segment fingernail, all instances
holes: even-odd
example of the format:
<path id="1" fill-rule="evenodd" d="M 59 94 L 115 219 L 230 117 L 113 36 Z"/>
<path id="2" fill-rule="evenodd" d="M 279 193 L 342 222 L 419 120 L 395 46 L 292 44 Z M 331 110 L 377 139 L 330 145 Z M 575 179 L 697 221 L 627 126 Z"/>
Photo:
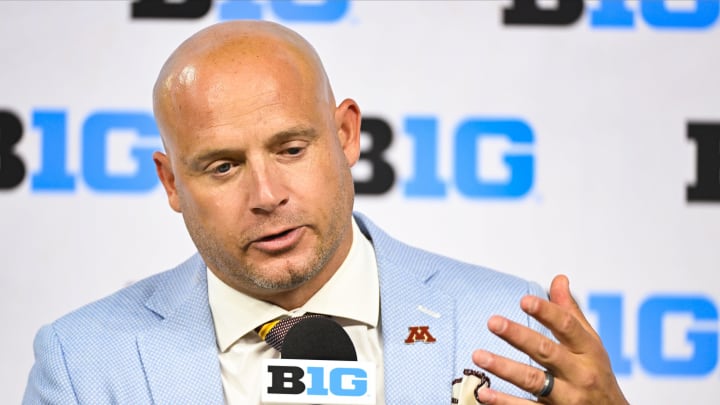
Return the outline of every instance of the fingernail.
<path id="1" fill-rule="evenodd" d="M 507 324 L 503 318 L 495 316 L 492 316 L 488 322 L 488 328 L 494 333 L 499 334 L 497 333 L 502 333 L 505 329 Z"/>
<path id="2" fill-rule="evenodd" d="M 494 391 L 490 389 L 486 388 L 484 389 L 480 389 L 477 393 L 477 397 L 476 399 L 483 403 L 490 403 L 495 400 L 496 396 Z"/>
<path id="3" fill-rule="evenodd" d="M 488 352 L 480 351 L 476 351 L 475 354 L 474 358 L 475 362 L 479 367 L 483 368 L 487 368 L 489 365 L 491 361 L 491 357 Z"/>
<path id="4" fill-rule="evenodd" d="M 531 296 L 527 296 L 523 298 L 521 302 L 521 306 L 526 313 L 531 314 L 535 313 L 537 311 L 538 303 L 539 302 L 537 297 Z"/>

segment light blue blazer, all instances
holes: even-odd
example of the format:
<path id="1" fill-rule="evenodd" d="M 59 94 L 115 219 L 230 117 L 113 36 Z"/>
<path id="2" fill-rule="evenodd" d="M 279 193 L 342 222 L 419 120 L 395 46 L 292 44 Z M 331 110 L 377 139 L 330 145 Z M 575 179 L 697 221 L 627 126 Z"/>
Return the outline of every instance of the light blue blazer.
<path id="1" fill-rule="evenodd" d="M 215 334 L 208 302 L 205 264 L 198 254 L 177 267 L 140 281 L 105 298 L 81 308 L 40 329 L 34 342 L 35 362 L 30 373 L 23 404 L 222 404 L 224 400 Z M 471 360 L 471 351 L 481 348 L 528 363 L 530 359 L 487 331 L 486 322 L 492 314 L 501 314 L 548 334 L 544 329 L 519 309 L 519 300 L 524 294 L 546 295 L 539 285 L 480 267 L 455 261 L 408 246 L 390 237 L 361 214 L 355 214 L 359 226 L 372 242 L 376 251 L 379 268 L 386 404 L 450 404 L 451 382 L 466 368 L 475 368 Z M 426 326 L 436 342 L 406 344 L 410 326 Z M 523 396 L 518 389 L 494 376 L 490 376 L 492 388 Z"/>

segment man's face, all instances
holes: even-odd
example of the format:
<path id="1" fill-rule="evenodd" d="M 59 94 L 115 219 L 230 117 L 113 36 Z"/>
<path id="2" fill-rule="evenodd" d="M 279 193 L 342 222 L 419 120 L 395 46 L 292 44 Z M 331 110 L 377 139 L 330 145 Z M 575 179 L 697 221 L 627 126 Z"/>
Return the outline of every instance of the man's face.
<path id="1" fill-rule="evenodd" d="M 168 192 L 171 206 L 182 213 L 190 235 L 211 270 L 221 279 L 238 290 L 260 297 L 297 288 L 324 271 L 332 275 L 345 257 L 352 240 L 350 221 L 353 201 L 353 185 L 349 167 L 357 160 L 356 139 L 347 140 L 343 132 L 342 104 L 337 110 L 309 73 L 295 66 L 278 61 L 258 67 L 235 64 L 231 69 L 186 67 L 180 75 L 186 82 L 168 102 L 161 119 L 166 136 L 167 158 L 155 155 L 159 173 Z M 354 103 L 350 102 L 352 108 L 359 114 Z"/>

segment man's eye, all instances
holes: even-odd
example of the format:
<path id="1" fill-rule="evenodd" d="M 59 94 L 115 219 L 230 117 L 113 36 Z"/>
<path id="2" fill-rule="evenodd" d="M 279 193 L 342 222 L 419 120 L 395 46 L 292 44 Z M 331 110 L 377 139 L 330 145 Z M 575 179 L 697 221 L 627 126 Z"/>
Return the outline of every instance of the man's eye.
<path id="1" fill-rule="evenodd" d="M 302 148 L 298 147 L 291 147 L 286 150 L 286 153 L 289 155 L 296 155 L 302 152 Z"/>
<path id="2" fill-rule="evenodd" d="M 219 165 L 215 168 L 215 172 L 218 173 L 225 173 L 229 171 L 232 167 L 231 163 L 224 163 Z"/>

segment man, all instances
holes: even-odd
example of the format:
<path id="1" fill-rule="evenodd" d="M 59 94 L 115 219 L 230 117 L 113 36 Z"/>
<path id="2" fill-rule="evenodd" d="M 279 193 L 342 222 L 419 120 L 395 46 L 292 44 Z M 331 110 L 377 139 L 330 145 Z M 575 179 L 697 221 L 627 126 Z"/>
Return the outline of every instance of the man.
<path id="1" fill-rule="evenodd" d="M 361 214 L 353 214 L 353 183 L 350 168 L 358 160 L 361 116 L 358 105 L 349 98 L 337 104 L 323 66 L 311 46 L 296 33 L 270 22 L 235 21 L 214 25 L 196 34 L 179 46 L 162 68 L 154 89 L 154 109 L 166 152 L 153 154 L 158 174 L 173 210 L 181 213 L 199 253 L 175 269 L 161 273 L 78 310 L 41 329 L 35 341 L 36 363 L 30 375 L 24 403 L 230 404 L 259 403 L 261 385 L 260 361 L 279 354 L 259 338 L 255 328 L 270 320 L 310 312 L 333 316 L 349 334 L 361 360 L 377 363 L 379 404 L 449 404 L 452 381 L 469 368 L 480 367 L 490 374 L 491 389 L 478 391 L 478 399 L 489 404 L 529 403 L 537 398 L 544 403 L 625 403 L 601 343 L 571 297 L 566 277 L 555 278 L 550 290 L 550 302 L 540 298 L 544 292 L 533 283 L 421 251 L 394 240 Z"/>

